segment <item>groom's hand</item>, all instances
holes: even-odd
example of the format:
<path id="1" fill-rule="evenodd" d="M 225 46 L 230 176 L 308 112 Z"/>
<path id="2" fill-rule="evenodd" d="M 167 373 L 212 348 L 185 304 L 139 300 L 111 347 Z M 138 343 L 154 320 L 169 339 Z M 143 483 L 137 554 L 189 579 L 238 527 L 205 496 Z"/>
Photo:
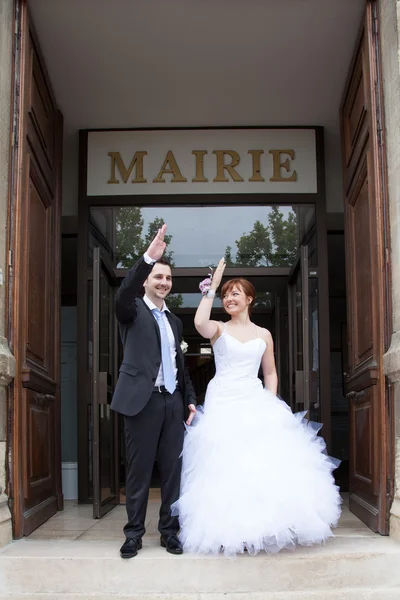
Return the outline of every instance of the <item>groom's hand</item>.
<path id="1" fill-rule="evenodd" d="M 196 407 L 192 404 L 191 403 L 188 407 L 190 411 L 190 413 L 188 418 L 186 422 L 187 425 L 190 426 L 194 418 L 197 411 L 196 412 Z"/>
<path id="2" fill-rule="evenodd" d="M 148 256 L 153 260 L 157 261 L 161 258 L 163 254 L 166 247 L 166 243 L 164 242 L 164 238 L 167 228 L 166 224 L 162 224 L 164 225 L 159 229 L 157 234 L 151 243 L 147 251 Z"/>

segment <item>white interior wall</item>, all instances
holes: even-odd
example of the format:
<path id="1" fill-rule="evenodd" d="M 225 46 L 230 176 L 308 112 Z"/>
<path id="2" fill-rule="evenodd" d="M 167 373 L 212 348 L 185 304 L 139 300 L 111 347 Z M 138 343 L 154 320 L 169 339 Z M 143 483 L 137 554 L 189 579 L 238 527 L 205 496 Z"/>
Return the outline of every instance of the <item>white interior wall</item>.
<path id="1" fill-rule="evenodd" d="M 286 126 L 303 125 L 324 127 L 326 138 L 326 167 L 327 209 L 330 214 L 342 211 L 342 199 L 339 118 L 339 106 L 355 43 L 364 12 L 365 0 L 242 0 L 145 0 L 70 0 L 66 2 L 50 0 L 27 0 L 57 101 L 64 116 L 65 137 L 64 152 L 64 215 L 77 214 L 78 174 L 78 131 L 83 128 L 237 126 Z"/>

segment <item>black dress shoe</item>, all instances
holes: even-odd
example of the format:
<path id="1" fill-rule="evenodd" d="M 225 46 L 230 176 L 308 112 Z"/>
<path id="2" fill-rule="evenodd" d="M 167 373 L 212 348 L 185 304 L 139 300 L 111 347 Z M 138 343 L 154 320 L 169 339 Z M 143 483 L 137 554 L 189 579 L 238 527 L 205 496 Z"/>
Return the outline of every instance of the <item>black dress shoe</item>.
<path id="1" fill-rule="evenodd" d="M 183 549 L 182 545 L 176 535 L 169 535 L 171 536 L 162 535 L 160 539 L 160 543 L 162 547 L 166 548 L 167 552 L 178 555 L 183 553 Z"/>
<path id="2" fill-rule="evenodd" d="M 122 546 L 120 550 L 120 554 L 121 558 L 128 559 L 136 556 L 138 552 L 142 547 L 142 540 L 139 538 L 127 538 Z"/>

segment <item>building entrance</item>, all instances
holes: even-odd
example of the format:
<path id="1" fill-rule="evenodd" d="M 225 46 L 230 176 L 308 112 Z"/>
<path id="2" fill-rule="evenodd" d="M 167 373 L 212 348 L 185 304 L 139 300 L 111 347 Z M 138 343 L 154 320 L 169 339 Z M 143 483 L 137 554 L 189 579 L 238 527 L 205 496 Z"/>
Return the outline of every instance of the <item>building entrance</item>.
<path id="1" fill-rule="evenodd" d="M 316 212 L 314 205 L 293 205 L 234 206 L 230 207 L 180 207 L 178 211 L 172 207 L 91 207 L 89 214 L 87 289 L 87 362 L 90 393 L 87 412 L 88 444 L 85 452 L 81 451 L 78 461 L 88 463 L 88 499 L 93 498 L 93 513 L 97 519 L 124 500 L 124 445 L 122 419 L 109 409 L 122 357 L 114 310 L 114 299 L 117 287 L 129 268 L 147 247 L 155 231 L 164 219 L 169 224 L 166 253 L 173 266 L 173 290 L 167 302 L 171 310 L 182 319 L 184 327 L 184 340 L 187 344 L 186 359 L 199 404 L 203 403 L 208 382 L 215 375 L 211 344 L 199 336 L 194 327 L 194 314 L 201 297 L 198 286 L 208 270 L 205 265 L 214 266 L 223 253 L 228 263 L 225 279 L 237 276 L 247 277 L 258 291 L 252 319 L 255 323 L 270 330 L 273 336 L 280 394 L 295 411 L 306 410 L 310 419 L 320 421 L 323 413 L 328 414 L 329 406 L 324 405 L 320 389 L 321 373 L 321 356 L 330 349 L 319 342 L 321 301 L 318 293 L 320 272 L 318 265 Z M 213 310 L 214 319 L 226 320 L 218 299 Z M 201 222 L 213 219 L 209 232 L 201 227 Z M 153 485 L 157 486 L 157 468 L 155 464 Z M 324 428 L 330 434 L 329 419 Z M 174 222 L 173 212 L 181 224 Z M 329 405 L 329 395 L 324 400 Z M 228 242 L 235 238 L 235 245 Z"/>
<path id="2" fill-rule="evenodd" d="M 343 459 L 332 434 L 339 427 L 350 448 L 350 508 L 374 530 L 387 534 L 394 482 L 394 397 L 383 368 L 392 333 L 388 197 L 386 186 L 386 148 L 381 83 L 378 5 L 374 0 L 337 3 L 322 11 L 321 1 L 291 6 L 289 21 L 285 4 L 245 11 L 231 5 L 229 30 L 224 6 L 203 17 L 211 25 L 207 47 L 197 44 L 198 18 L 185 12 L 185 26 L 174 20 L 175 10 L 158 16 L 163 24 L 153 46 L 162 69 L 167 48 L 176 67 L 168 76 L 147 77 L 154 72 L 153 54 L 141 52 L 152 33 L 140 26 L 132 37 L 131 23 L 150 23 L 148 5 L 125 7 L 127 32 L 109 24 L 121 11 L 93 11 L 87 2 L 63 13 L 57 3 L 16 2 L 12 122 L 8 231 L 5 299 L 8 342 L 18 367 L 7 397 L 7 477 L 3 483 L 12 507 L 14 536 L 21 538 L 64 506 L 60 463 L 76 465 L 76 444 L 79 448 L 79 501 L 93 502 L 94 488 L 101 490 L 101 468 L 121 453 L 117 429 L 110 429 L 108 404 L 118 370 L 117 332 L 113 318 L 103 319 L 102 291 L 109 286 L 108 314 L 113 316 L 113 288 L 145 247 L 157 217 L 168 224 L 176 284 L 182 279 L 188 287 L 175 286 L 174 309 L 191 324 L 194 307 L 188 302 L 209 267 L 225 254 L 230 278 L 237 273 L 255 280 L 257 289 L 274 295 L 267 308 L 276 345 L 280 345 L 277 361 L 284 399 L 307 405 L 324 424 L 323 434 L 333 455 Z M 64 306 L 77 312 L 77 376 L 66 395 L 59 355 L 59 245 L 61 213 L 72 222 L 71 245 L 79 219 L 77 259 L 62 255 L 78 273 L 77 294 L 72 293 Z M 71 457 L 60 446 L 61 430 L 65 436 L 70 422 L 74 431 Z M 109 480 L 103 500 L 98 491 L 97 512 L 101 514 L 107 493 L 114 502 L 119 490 Z M 104 32 L 118 32 L 118 43 L 106 45 L 113 58 L 104 61 Z M 240 48 L 240 61 L 225 61 L 238 50 L 238 30 L 248 36 Z M 346 286 L 337 288 L 345 269 L 337 270 L 339 252 L 346 260 Z M 325 213 L 332 252 L 328 273 Z M 79 410 L 67 421 L 62 410 L 73 406 Z M 108 437 L 112 455 L 99 444 L 100 436 Z M 270 283 L 277 277 L 285 282 L 281 293 Z M 318 127 L 281 127 L 287 124 L 317 123 Z M 182 129 L 189 123 L 206 124 L 204 129 Z M 76 30 L 76 22 L 92 23 L 93 27 Z M 113 344 L 109 355 L 103 353 L 107 339 Z M 270 59 L 280 47 L 280 63 Z M 215 52 L 223 38 L 226 52 Z M 95 286 L 95 248 L 99 249 Z M 127 67 L 135 72 L 135 78 L 125 77 Z M 162 125 L 164 129 L 144 130 L 150 125 Z M 211 126 L 230 122 L 231 129 Z M 137 130 L 117 129 L 131 123 Z M 71 354 L 76 340 L 68 336 Z M 184 337 L 191 339 L 187 323 Z M 290 234 L 297 231 L 294 247 Z"/>

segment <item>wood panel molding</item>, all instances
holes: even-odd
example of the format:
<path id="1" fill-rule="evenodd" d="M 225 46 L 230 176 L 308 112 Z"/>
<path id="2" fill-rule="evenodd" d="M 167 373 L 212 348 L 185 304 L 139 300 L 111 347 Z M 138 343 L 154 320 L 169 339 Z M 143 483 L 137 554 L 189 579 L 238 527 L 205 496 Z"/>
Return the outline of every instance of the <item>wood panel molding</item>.
<path id="1" fill-rule="evenodd" d="M 32 369 L 28 367 L 26 367 L 21 370 L 21 378 L 22 386 L 38 391 L 42 391 L 46 393 L 54 394 L 57 389 L 57 383 L 54 379 L 47 376 L 46 373 L 40 371 L 36 369 Z"/>

